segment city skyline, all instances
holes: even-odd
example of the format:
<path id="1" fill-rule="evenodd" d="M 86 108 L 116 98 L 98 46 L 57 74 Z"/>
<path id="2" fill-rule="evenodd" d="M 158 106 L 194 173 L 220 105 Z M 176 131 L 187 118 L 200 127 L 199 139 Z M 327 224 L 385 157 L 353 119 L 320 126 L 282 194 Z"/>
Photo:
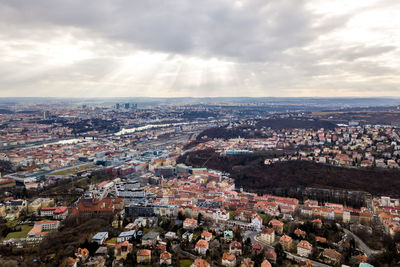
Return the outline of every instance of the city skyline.
<path id="1" fill-rule="evenodd" d="M 87 1 L 84 5 L 77 1 L 11 1 L 0 1 L 0 43 L 3 48 L 0 52 L 0 97 L 233 97 L 359 97 L 400 96 L 399 83 L 399 63 L 395 60 L 399 55 L 400 38 L 396 34 L 400 28 L 400 20 L 396 15 L 400 2 L 372 1 L 295 1 L 203 1 L 199 3 L 180 1 L 166 3 L 155 1 L 145 3 L 137 1 Z"/>

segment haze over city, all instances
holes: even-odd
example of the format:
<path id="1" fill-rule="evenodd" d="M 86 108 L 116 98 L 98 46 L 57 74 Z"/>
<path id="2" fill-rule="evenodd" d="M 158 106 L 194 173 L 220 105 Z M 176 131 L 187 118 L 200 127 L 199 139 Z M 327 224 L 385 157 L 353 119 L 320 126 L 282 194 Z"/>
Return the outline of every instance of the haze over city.
<path id="1" fill-rule="evenodd" d="M 317 0 L 281 1 L 130 1 L 79 1 L 75 0 L 45 1 L 6 1 L 0 0 L 0 96 L 49 97 L 181 97 L 185 96 L 202 97 L 233 96 L 315 97 L 350 96 L 400 96 L 400 60 L 400 34 L 399 1 L 384 0 L 322 1 Z"/>

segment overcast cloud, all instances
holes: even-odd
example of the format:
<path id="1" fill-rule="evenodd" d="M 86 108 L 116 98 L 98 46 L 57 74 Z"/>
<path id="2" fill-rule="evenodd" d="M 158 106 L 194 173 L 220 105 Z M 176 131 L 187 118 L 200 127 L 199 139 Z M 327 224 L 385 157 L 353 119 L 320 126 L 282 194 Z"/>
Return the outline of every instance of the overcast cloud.
<path id="1" fill-rule="evenodd" d="M 400 1 L 380 0 L 325 1 L 321 0 L 277 0 L 231 1 L 209 0 L 193 1 L 79 0 L 0 0 L 0 96 L 63 96 L 67 97 L 126 96 L 366 96 L 400 96 L 400 18 L 397 13 L 400 8 Z"/>

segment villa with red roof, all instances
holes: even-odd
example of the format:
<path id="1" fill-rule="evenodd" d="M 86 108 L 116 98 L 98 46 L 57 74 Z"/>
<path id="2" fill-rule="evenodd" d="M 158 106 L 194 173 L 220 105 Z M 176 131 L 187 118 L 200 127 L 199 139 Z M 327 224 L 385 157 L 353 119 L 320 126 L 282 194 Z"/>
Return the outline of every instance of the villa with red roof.
<path id="1" fill-rule="evenodd" d="M 289 250 L 291 248 L 292 244 L 292 239 L 291 237 L 287 235 L 283 235 L 280 239 L 279 242 L 285 250 Z"/>
<path id="2" fill-rule="evenodd" d="M 297 245 L 297 254 L 303 257 L 309 257 L 312 251 L 312 245 L 307 241 L 305 240 L 301 240 Z"/>

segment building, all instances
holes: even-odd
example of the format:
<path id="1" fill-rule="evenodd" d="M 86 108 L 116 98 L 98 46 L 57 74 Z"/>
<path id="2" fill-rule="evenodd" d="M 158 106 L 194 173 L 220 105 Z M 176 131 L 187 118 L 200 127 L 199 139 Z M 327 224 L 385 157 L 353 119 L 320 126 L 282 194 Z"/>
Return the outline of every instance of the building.
<path id="1" fill-rule="evenodd" d="M 311 255 L 312 251 L 312 246 L 308 241 L 304 240 L 301 240 L 297 245 L 297 254 L 303 257 L 309 257 Z"/>
<path id="2" fill-rule="evenodd" d="M 150 231 L 142 237 L 142 245 L 145 246 L 149 246 L 156 245 L 157 241 L 159 238 L 159 234 L 158 232 Z"/>
<path id="3" fill-rule="evenodd" d="M 77 206 L 76 211 L 79 215 L 91 216 L 96 215 L 106 215 L 113 214 L 115 210 L 114 202 L 110 199 L 104 199 L 100 200 L 92 199 L 80 199 L 80 200 Z"/>
<path id="4" fill-rule="evenodd" d="M 236 241 L 232 241 L 229 246 L 229 252 L 230 254 L 241 255 L 242 253 L 242 246 L 240 242 Z"/>
<path id="5" fill-rule="evenodd" d="M 275 230 L 272 228 L 264 228 L 261 233 L 260 236 L 261 241 L 262 241 L 270 245 L 272 245 L 274 243 L 275 239 Z"/>
<path id="6" fill-rule="evenodd" d="M 122 242 L 131 240 L 132 238 L 136 238 L 136 231 L 134 230 L 129 231 L 121 232 L 119 236 L 117 238 L 117 243 L 121 243 Z"/>
<path id="7" fill-rule="evenodd" d="M 27 236 L 30 239 L 40 239 L 44 237 L 48 232 L 49 231 L 57 230 L 59 228 L 60 222 L 58 221 L 40 221 L 35 223 L 33 227 L 30 231 Z"/>
<path id="8" fill-rule="evenodd" d="M 283 233 L 283 229 L 284 223 L 278 220 L 274 219 L 272 219 L 269 223 L 269 224 L 267 225 L 272 226 L 272 227 L 278 235 L 281 235 Z"/>
<path id="9" fill-rule="evenodd" d="M 253 262 L 250 258 L 247 258 L 243 259 L 240 265 L 240 267 L 254 267 L 254 263 L 255 265 L 254 260 Z"/>
<path id="10" fill-rule="evenodd" d="M 168 232 L 165 234 L 165 238 L 169 240 L 177 239 L 177 234 L 174 232 Z"/>
<path id="11" fill-rule="evenodd" d="M 81 249 L 83 248 L 78 248 L 75 253 L 76 258 L 80 261 L 78 262 L 85 262 L 89 256 L 89 252 L 88 249 L 85 248 Z"/>
<path id="12" fill-rule="evenodd" d="M 93 236 L 92 241 L 93 242 L 97 243 L 97 244 L 101 245 L 107 240 L 108 236 L 108 232 L 98 232 L 97 234 Z"/>
<path id="13" fill-rule="evenodd" d="M 232 240 L 233 238 L 233 231 L 231 230 L 225 230 L 224 233 L 224 240 L 228 242 Z"/>
<path id="14" fill-rule="evenodd" d="M 196 244 L 195 248 L 196 252 L 202 255 L 205 255 L 209 247 L 209 242 L 205 240 L 201 239 L 196 243 Z"/>
<path id="15" fill-rule="evenodd" d="M 160 262 L 161 266 L 162 264 L 171 265 L 172 263 L 172 254 L 166 251 L 165 251 L 160 254 Z"/>
<path id="16" fill-rule="evenodd" d="M 218 210 L 213 213 L 213 219 L 218 222 L 219 221 L 225 221 L 229 220 L 229 212 L 228 212 L 225 210 Z"/>
<path id="17" fill-rule="evenodd" d="M 212 234 L 209 232 L 202 232 L 201 237 L 203 239 L 209 242 L 209 240 L 210 242 L 212 238 Z"/>
<path id="18" fill-rule="evenodd" d="M 279 242 L 285 250 L 289 250 L 291 248 L 292 244 L 292 239 L 291 237 L 287 235 L 283 235 L 280 239 Z"/>
<path id="19" fill-rule="evenodd" d="M 52 217 L 55 219 L 59 219 L 63 220 L 67 217 L 68 213 L 68 208 L 65 206 L 62 206 L 58 207 L 46 207 L 41 209 L 40 212 L 40 216 L 48 217 Z"/>
<path id="20" fill-rule="evenodd" d="M 236 265 L 236 256 L 233 254 L 223 253 L 222 260 L 222 265 L 224 266 L 231 267 L 235 267 Z"/>
<path id="21" fill-rule="evenodd" d="M 206 261 L 200 258 L 198 259 L 197 259 L 192 263 L 191 267 L 210 267 L 210 264 Z"/>
<path id="22" fill-rule="evenodd" d="M 193 237 L 193 233 L 187 232 L 186 232 L 182 235 L 182 239 L 185 240 L 189 240 L 187 241 L 191 242 Z"/>
<path id="23" fill-rule="evenodd" d="M 149 264 L 151 261 L 151 250 L 147 249 L 142 249 L 137 252 L 137 263 L 140 264 Z"/>
<path id="24" fill-rule="evenodd" d="M 116 259 L 119 260 L 123 259 L 125 260 L 128 254 L 131 253 L 133 246 L 134 245 L 128 242 L 129 241 L 125 241 L 121 243 L 117 243 L 114 248 L 114 254 Z"/>
<path id="25" fill-rule="evenodd" d="M 195 230 L 193 229 L 197 228 L 198 224 L 197 225 L 197 220 L 190 218 L 186 218 L 183 223 L 183 229 L 190 230 Z"/>
<path id="26" fill-rule="evenodd" d="M 341 260 L 341 254 L 335 250 L 333 249 L 324 249 L 323 253 L 322 254 L 325 259 L 330 263 L 332 264 L 336 264 L 340 262 Z"/>
<path id="27" fill-rule="evenodd" d="M 295 228 L 294 234 L 298 237 L 300 237 L 305 238 L 306 236 L 306 232 L 301 230 L 302 229 L 297 228 L 296 230 Z"/>
<path id="28" fill-rule="evenodd" d="M 261 231 L 262 227 L 262 222 L 263 222 L 262 218 L 258 215 L 256 215 L 252 217 L 251 223 L 254 228 L 255 231 Z"/>

